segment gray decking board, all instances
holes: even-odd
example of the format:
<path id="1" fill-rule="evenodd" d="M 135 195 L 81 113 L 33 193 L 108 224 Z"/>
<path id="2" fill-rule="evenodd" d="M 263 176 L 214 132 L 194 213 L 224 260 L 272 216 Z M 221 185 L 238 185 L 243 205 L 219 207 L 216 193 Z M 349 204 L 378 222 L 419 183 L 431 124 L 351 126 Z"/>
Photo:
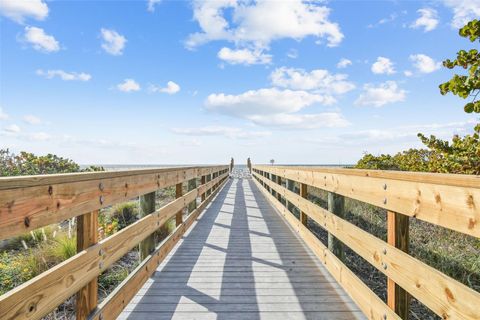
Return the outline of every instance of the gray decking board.
<path id="1" fill-rule="evenodd" d="M 161 264 L 156 271 L 121 314 L 118 319 L 317 319 L 363 319 L 361 312 L 324 268 L 318 260 L 268 202 L 251 179 L 231 179 L 220 192 L 184 237 Z"/>

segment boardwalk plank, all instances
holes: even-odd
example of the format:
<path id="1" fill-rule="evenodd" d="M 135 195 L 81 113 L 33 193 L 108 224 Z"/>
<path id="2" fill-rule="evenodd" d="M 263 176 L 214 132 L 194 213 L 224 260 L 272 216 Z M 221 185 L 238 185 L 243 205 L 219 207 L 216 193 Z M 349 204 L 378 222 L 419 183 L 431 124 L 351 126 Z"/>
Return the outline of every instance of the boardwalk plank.
<path id="1" fill-rule="evenodd" d="M 358 308 L 322 266 L 316 257 L 303 243 L 268 202 L 250 179 L 232 179 L 212 202 L 197 222 L 162 263 L 152 277 L 137 294 L 118 319 L 302 319 L 364 319 Z"/>

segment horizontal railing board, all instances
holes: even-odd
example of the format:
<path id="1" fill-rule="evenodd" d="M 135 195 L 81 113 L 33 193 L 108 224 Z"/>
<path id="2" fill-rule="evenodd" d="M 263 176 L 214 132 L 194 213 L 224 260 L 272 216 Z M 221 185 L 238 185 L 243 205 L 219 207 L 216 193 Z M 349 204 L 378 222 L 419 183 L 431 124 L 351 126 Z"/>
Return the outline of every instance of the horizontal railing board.
<path id="1" fill-rule="evenodd" d="M 105 171 L 70 173 L 37 175 L 4 177 L 0 177 L 0 190 L 50 185 L 55 184 L 68 183 L 95 180 L 118 178 L 133 176 L 140 176 L 147 175 L 162 174 L 175 171 L 195 170 L 198 172 L 197 176 L 205 175 L 219 171 L 223 169 L 228 169 L 228 166 L 224 165 L 213 165 L 211 166 L 185 166 L 142 169 L 125 170 Z"/>
<path id="2" fill-rule="evenodd" d="M 305 242 L 310 249 L 314 252 L 330 273 L 350 296 L 357 305 L 369 319 L 386 319 L 392 319 L 401 320 L 392 310 L 350 270 L 336 257 L 328 249 L 320 240 L 297 219 L 273 196 L 254 178 L 254 181 L 265 196 L 283 216 Z"/>
<path id="3" fill-rule="evenodd" d="M 223 186 L 227 180 L 219 176 L 221 183 L 218 188 L 213 192 L 201 203 L 199 207 L 194 210 L 181 225 L 176 228 L 174 232 L 163 241 L 150 256 L 145 259 L 107 298 L 103 301 L 89 318 L 92 320 L 101 320 L 116 319 L 132 298 L 136 295 L 143 285 L 156 270 L 157 266 L 161 263 L 192 224 L 210 201 Z M 210 182 L 218 182 L 215 179 Z"/>
<path id="4" fill-rule="evenodd" d="M 480 175 L 455 174 L 441 173 L 416 172 L 406 171 L 380 170 L 345 168 L 337 168 L 317 166 L 283 166 L 257 165 L 252 168 L 264 169 L 267 171 L 272 168 L 283 170 L 285 169 L 299 171 L 309 171 L 321 173 L 340 174 L 354 176 L 388 179 L 416 182 L 430 183 L 435 184 L 443 184 L 452 186 L 467 187 L 479 187 L 480 181 Z"/>
<path id="5" fill-rule="evenodd" d="M 71 296 L 106 269 L 114 262 L 124 255 L 142 240 L 155 231 L 184 206 L 206 191 L 204 187 L 201 192 L 197 188 L 178 198 L 168 204 L 113 235 L 32 279 L 5 294 L 0 297 L 0 319 L 38 319 L 45 315 Z M 211 187 L 229 174 L 225 173 L 207 183 Z"/>
<path id="6" fill-rule="evenodd" d="M 7 189 L 0 191 L 0 240 L 19 235 L 44 226 L 62 221 L 79 215 L 106 207 L 123 201 L 127 201 L 140 195 L 187 181 L 197 176 L 199 168 L 193 168 L 182 169 L 175 168 L 173 169 L 166 169 L 160 173 L 153 173 L 110 177 L 77 181 L 46 185 L 35 185 L 12 189 Z M 207 170 L 227 170 L 227 166 L 220 167 L 206 168 Z M 0 180 L 0 186 L 6 184 L 5 180 Z M 100 174 L 96 173 L 92 174 L 96 176 Z"/>
<path id="7" fill-rule="evenodd" d="M 311 170 L 307 168 L 297 169 L 282 167 L 255 166 L 253 170 L 260 170 L 292 180 L 358 200 L 383 208 L 419 219 L 476 237 L 480 237 L 480 180 L 475 177 L 467 181 L 477 181 L 477 183 L 466 183 L 466 186 L 428 183 L 416 179 L 404 180 L 347 174 L 349 169 L 344 169 L 339 173 L 334 173 Z M 454 180 L 455 176 L 445 180 Z"/>
<path id="8" fill-rule="evenodd" d="M 480 294 L 457 281 L 451 278 L 380 239 L 357 227 L 351 223 L 335 215 L 293 192 L 254 172 L 257 178 L 297 207 L 334 236 L 399 285 L 440 316 L 445 318 L 478 319 L 480 312 L 478 308 L 480 304 Z M 388 265 L 386 270 L 384 264 Z"/>

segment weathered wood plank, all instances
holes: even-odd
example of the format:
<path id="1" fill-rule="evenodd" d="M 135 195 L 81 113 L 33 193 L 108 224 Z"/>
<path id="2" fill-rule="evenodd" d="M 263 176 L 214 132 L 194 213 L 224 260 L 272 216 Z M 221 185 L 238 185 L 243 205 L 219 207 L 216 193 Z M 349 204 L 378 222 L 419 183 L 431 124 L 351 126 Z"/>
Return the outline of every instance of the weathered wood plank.
<path id="1" fill-rule="evenodd" d="M 480 294 L 402 251 L 348 222 L 334 215 L 328 211 L 300 197 L 294 193 L 284 188 L 277 187 L 277 191 L 284 193 L 284 197 L 291 201 L 302 210 L 308 213 L 311 218 L 379 270 L 440 316 L 446 318 L 477 319 L 480 315 L 480 311 L 475 307 L 480 301 Z M 260 174 L 254 174 L 259 179 L 263 179 L 265 183 L 269 184 Z"/>
<path id="2" fill-rule="evenodd" d="M 0 178 L 0 236 L 0 240 L 28 232 L 46 225 L 58 222 L 89 212 L 137 197 L 141 195 L 185 181 L 197 176 L 198 171 L 210 171 L 212 168 L 189 168 L 159 169 L 158 173 L 154 171 L 134 174 L 128 171 L 122 174 L 117 172 L 55 175 L 51 176 L 31 177 Z"/>
<path id="3" fill-rule="evenodd" d="M 475 176 L 423 174 L 403 173 L 386 173 L 370 171 L 353 171 L 349 175 L 350 169 L 334 170 L 286 167 L 255 166 L 253 170 L 261 170 L 279 175 L 283 178 L 289 179 L 371 204 L 392 211 L 400 213 L 476 237 L 480 237 L 480 196 L 480 177 Z"/>
<path id="4" fill-rule="evenodd" d="M 19 286 L 0 297 L 0 319 L 39 319 L 79 290 L 111 265 L 177 213 L 180 208 L 197 197 L 199 193 L 198 188 L 191 191 L 115 234 L 88 248 L 80 253 Z M 227 177 L 225 173 L 216 179 Z M 212 185 L 217 181 L 211 181 Z"/>
<path id="5" fill-rule="evenodd" d="M 98 227 L 99 229 L 98 217 L 99 211 L 94 211 L 78 217 L 77 220 L 77 252 L 80 252 L 94 245 L 98 242 Z M 97 278 L 95 278 L 91 281 L 76 294 L 76 319 L 81 320 L 87 319 L 88 315 L 96 308 L 98 301 L 98 285 Z"/>

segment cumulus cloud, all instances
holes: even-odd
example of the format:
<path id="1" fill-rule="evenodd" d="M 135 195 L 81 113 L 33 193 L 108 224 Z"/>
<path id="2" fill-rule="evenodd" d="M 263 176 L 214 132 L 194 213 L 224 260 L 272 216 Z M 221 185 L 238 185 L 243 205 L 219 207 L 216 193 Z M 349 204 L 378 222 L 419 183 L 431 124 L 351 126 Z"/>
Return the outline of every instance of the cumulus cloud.
<path id="1" fill-rule="evenodd" d="M 117 85 L 117 89 L 121 91 L 126 92 L 138 91 L 141 89 L 139 84 L 133 79 L 125 79 L 124 82 Z"/>
<path id="2" fill-rule="evenodd" d="M 415 55 L 410 55 L 409 59 L 412 61 L 413 65 L 419 72 L 424 73 L 431 73 L 437 70 L 441 67 L 441 63 L 436 61 L 430 57 L 424 54 L 413 54 Z"/>
<path id="3" fill-rule="evenodd" d="M 150 12 L 154 12 L 155 10 L 155 5 L 159 4 L 162 0 L 148 0 L 147 3 L 147 10 Z"/>
<path id="4" fill-rule="evenodd" d="M 349 66 L 350 65 L 352 65 L 352 61 L 348 59 L 344 58 L 342 58 L 337 64 L 337 68 L 345 68 Z"/>
<path id="5" fill-rule="evenodd" d="M 154 85 L 150 85 L 149 90 L 151 92 L 159 92 L 166 93 L 172 95 L 179 92 L 181 88 L 180 87 L 179 85 L 172 81 L 168 81 L 167 86 L 165 87 L 159 87 Z"/>
<path id="6" fill-rule="evenodd" d="M 286 53 L 288 54 L 286 54 L 288 58 L 294 59 L 298 58 L 298 51 L 295 49 L 291 49 Z"/>
<path id="7" fill-rule="evenodd" d="M 60 50 L 60 46 L 59 43 L 53 36 L 46 34 L 44 30 L 40 28 L 27 26 L 25 29 L 23 40 L 28 43 L 32 45 L 35 50 L 46 53 L 55 52 Z"/>
<path id="8" fill-rule="evenodd" d="M 23 24 L 26 18 L 33 18 L 37 20 L 44 20 L 48 16 L 49 10 L 48 6 L 44 1 L 40 0 L 0 0 L 0 14 L 18 23 Z"/>
<path id="9" fill-rule="evenodd" d="M 270 77 L 273 85 L 278 87 L 289 88 L 295 90 L 310 90 L 330 95 L 345 93 L 354 89 L 355 85 L 347 80 L 348 76 L 344 74 L 331 74 L 328 70 L 320 69 L 313 70 L 309 72 L 301 69 L 281 67 L 276 69 L 271 73 Z"/>
<path id="10" fill-rule="evenodd" d="M 51 79 L 57 77 L 65 81 L 88 81 L 91 79 L 91 75 L 83 72 L 79 73 L 75 72 L 66 72 L 62 70 L 47 70 L 45 71 L 39 68 L 36 72 L 37 75 L 42 76 L 48 79 Z"/>
<path id="11" fill-rule="evenodd" d="M 101 37 L 103 41 L 101 47 L 108 53 L 112 55 L 122 55 L 127 41 L 125 37 L 114 30 L 102 28 L 101 31 Z"/>
<path id="12" fill-rule="evenodd" d="M 363 91 L 355 102 L 356 105 L 367 106 L 381 107 L 387 104 L 404 101 L 406 96 L 406 90 L 400 89 L 395 81 L 387 81 L 376 86 L 372 84 L 364 84 Z"/>
<path id="13" fill-rule="evenodd" d="M 32 125 L 37 125 L 42 123 L 41 119 L 33 115 L 25 115 L 23 118 L 24 122 L 25 122 Z"/>
<path id="14" fill-rule="evenodd" d="M 205 105 L 208 110 L 215 111 L 221 113 L 247 118 L 253 115 L 261 115 L 283 113 L 291 113 L 299 111 L 304 108 L 315 103 L 330 104 L 334 102 L 333 98 L 311 93 L 304 91 L 281 90 L 274 88 L 265 88 L 267 89 L 251 90 L 238 95 L 231 95 L 222 93 L 218 94 L 210 94 L 207 98 Z"/>
<path id="15" fill-rule="evenodd" d="M 298 129 L 332 128 L 337 127 L 345 127 L 351 124 L 343 117 L 342 113 L 334 112 L 322 112 L 324 113 L 310 114 L 285 114 L 287 113 L 270 115 L 255 115 L 250 117 L 251 121 L 258 125 L 280 127 Z"/>
<path id="16" fill-rule="evenodd" d="M 382 58 L 381 56 L 377 58 L 376 62 L 372 64 L 371 69 L 372 72 L 376 74 L 393 74 L 396 72 L 394 68 L 394 64 L 389 58 L 383 57 Z"/>
<path id="17" fill-rule="evenodd" d="M 205 127 L 189 128 L 173 128 L 172 131 L 177 134 L 193 136 L 223 136 L 234 139 L 250 139 L 266 137 L 271 135 L 271 132 L 267 131 L 256 131 L 244 130 L 240 128 L 221 126 L 203 126 Z"/>
<path id="18" fill-rule="evenodd" d="M 277 1 L 249 1 L 231 0 L 209 1 L 195 0 L 193 4 L 194 10 L 194 18 L 199 24 L 201 31 L 196 33 L 190 34 L 185 43 L 186 47 L 191 49 L 208 42 L 218 40 L 224 40 L 234 43 L 239 49 L 258 50 L 268 50 L 271 42 L 280 39 L 288 38 L 299 40 L 309 36 L 317 37 L 317 41 L 326 39 L 327 46 L 333 47 L 339 45 L 344 36 L 338 24 L 329 20 L 330 9 L 316 2 L 301 0 Z"/>
<path id="19" fill-rule="evenodd" d="M 8 114 L 5 113 L 1 107 L 0 108 L 0 120 L 7 120 L 9 118 Z"/>
<path id="20" fill-rule="evenodd" d="M 19 133 L 21 132 L 21 128 L 17 125 L 16 124 L 12 124 L 10 125 L 5 127 L 4 130 L 4 131 L 8 133 L 12 133 L 14 134 Z"/>
<path id="21" fill-rule="evenodd" d="M 271 55 L 263 53 L 262 50 L 256 49 L 257 50 L 243 49 L 231 49 L 224 46 L 218 53 L 218 58 L 225 61 L 230 64 L 241 64 L 245 65 L 260 64 L 267 64 L 271 63 L 272 57 Z"/>
<path id="22" fill-rule="evenodd" d="M 412 28 L 423 28 L 425 33 L 426 32 L 431 31 L 435 29 L 439 23 L 437 11 L 435 9 L 429 8 L 424 8 L 417 10 L 417 12 L 420 16 L 418 19 L 413 22 L 410 26 Z"/>
<path id="23" fill-rule="evenodd" d="M 480 2 L 476 0 L 443 0 L 444 4 L 452 9 L 454 14 L 451 24 L 453 28 L 460 28 L 464 26 L 467 22 L 475 18 L 480 17 Z"/>

